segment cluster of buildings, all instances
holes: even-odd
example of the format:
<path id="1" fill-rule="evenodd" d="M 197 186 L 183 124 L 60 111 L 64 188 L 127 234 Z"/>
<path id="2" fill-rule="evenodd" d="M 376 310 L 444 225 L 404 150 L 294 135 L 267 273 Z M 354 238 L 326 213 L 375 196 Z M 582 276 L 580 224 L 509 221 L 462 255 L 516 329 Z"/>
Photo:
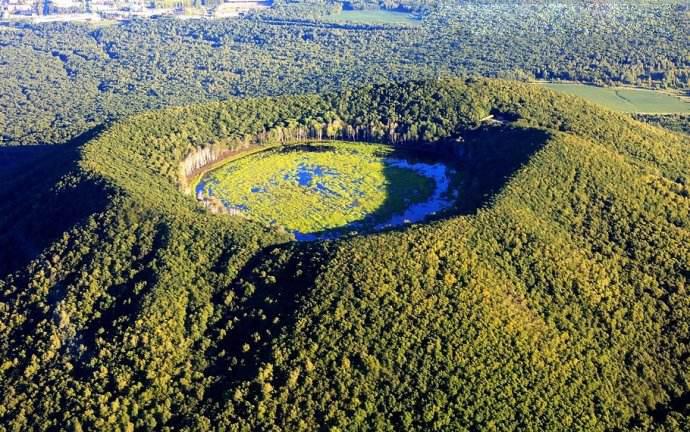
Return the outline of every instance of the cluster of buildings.
<path id="1" fill-rule="evenodd" d="M 270 7 L 270 0 L 221 0 L 210 5 L 207 0 L 0 0 L 0 19 L 30 19 L 36 22 L 57 21 L 83 21 L 107 19 L 130 19 L 136 17 L 151 17 L 167 15 L 194 18 L 217 18 L 239 16 L 249 11 Z"/>
<path id="2" fill-rule="evenodd" d="M 11 15 L 31 15 L 36 12 L 36 2 L 32 0 L 0 0 L 0 17 L 4 18 Z"/>

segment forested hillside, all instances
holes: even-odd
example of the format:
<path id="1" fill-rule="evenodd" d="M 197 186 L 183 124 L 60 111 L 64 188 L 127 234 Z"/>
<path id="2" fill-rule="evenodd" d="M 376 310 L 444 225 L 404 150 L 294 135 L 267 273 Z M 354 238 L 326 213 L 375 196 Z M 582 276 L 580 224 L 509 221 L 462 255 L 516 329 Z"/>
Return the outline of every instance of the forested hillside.
<path id="1" fill-rule="evenodd" d="M 686 2 L 679 0 L 652 2 L 488 2 L 479 0 L 458 2 L 402 1 L 403 10 L 413 10 L 420 19 L 417 25 L 403 25 L 336 23 L 323 18 L 337 11 L 325 4 L 287 4 L 240 19 L 212 21 L 149 20 L 99 27 L 74 24 L 0 24 L 0 144 L 47 144 L 64 142 L 104 122 L 149 109 L 231 97 L 306 93 L 341 89 L 366 83 L 405 80 L 462 74 L 521 79 L 565 79 L 603 84 L 616 83 L 687 89 L 690 77 L 687 36 L 688 11 Z M 352 7 L 369 7 L 377 2 L 352 3 Z M 395 8 L 399 3 L 384 2 L 384 7 Z"/>
<path id="2" fill-rule="evenodd" d="M 690 135 L 690 115 L 683 115 L 677 114 L 675 115 L 641 115 L 635 116 L 640 120 L 661 126 L 673 131 Z"/>
<path id="3" fill-rule="evenodd" d="M 61 230 L 45 248 L 29 251 L 29 265 L 12 264 L 0 285 L 0 423 L 9 429 L 141 430 L 564 430 L 690 430 L 689 410 L 690 270 L 690 139 L 536 86 L 485 79 L 443 79 L 363 87 L 319 95 L 232 100 L 144 113 L 97 132 L 64 163 L 54 185 L 7 198 L 7 205 L 40 195 L 26 213 L 38 219 L 57 197 L 70 214 L 58 214 Z M 288 235 L 243 218 L 207 213 L 184 189 L 180 163 L 191 153 L 211 146 L 237 149 L 286 139 L 299 130 L 312 137 L 324 134 L 431 149 L 463 162 L 480 198 L 454 217 L 400 230 L 333 241 L 294 243 Z M 28 221 L 19 228 L 27 239 L 37 235 Z M 14 238 L 2 238 L 2 250 L 15 250 Z M 490 113 L 503 124 L 481 122 Z"/>

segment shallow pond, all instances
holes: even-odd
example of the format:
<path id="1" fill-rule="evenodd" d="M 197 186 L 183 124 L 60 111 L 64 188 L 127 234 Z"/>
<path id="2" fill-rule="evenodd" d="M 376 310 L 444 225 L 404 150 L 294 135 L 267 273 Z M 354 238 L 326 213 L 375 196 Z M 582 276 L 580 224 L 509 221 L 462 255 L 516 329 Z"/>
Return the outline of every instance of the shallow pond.
<path id="1" fill-rule="evenodd" d="M 199 200 L 219 200 L 229 213 L 243 215 L 266 224 L 280 226 L 293 233 L 297 240 L 313 240 L 333 238 L 355 232 L 371 232 L 422 221 L 451 209 L 458 199 L 456 187 L 460 175 L 455 168 L 439 160 L 431 160 L 383 145 L 339 142 L 328 142 L 315 144 L 281 147 L 250 155 L 233 161 L 206 174 L 195 188 Z"/>

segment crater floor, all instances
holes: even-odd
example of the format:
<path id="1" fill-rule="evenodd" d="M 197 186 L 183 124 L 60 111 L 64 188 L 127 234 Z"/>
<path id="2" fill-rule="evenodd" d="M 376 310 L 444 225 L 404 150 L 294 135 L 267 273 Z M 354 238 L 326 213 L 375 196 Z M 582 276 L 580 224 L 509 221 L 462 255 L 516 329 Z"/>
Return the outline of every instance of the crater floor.
<path id="1" fill-rule="evenodd" d="M 331 141 L 274 148 L 232 161 L 206 174 L 196 186 L 197 197 L 204 200 L 219 200 L 229 212 L 242 214 L 266 224 L 280 226 L 293 233 L 298 240 L 312 240 L 337 237 L 350 232 L 369 232 L 421 221 L 451 209 L 458 198 L 459 171 L 445 162 L 385 145 Z"/>

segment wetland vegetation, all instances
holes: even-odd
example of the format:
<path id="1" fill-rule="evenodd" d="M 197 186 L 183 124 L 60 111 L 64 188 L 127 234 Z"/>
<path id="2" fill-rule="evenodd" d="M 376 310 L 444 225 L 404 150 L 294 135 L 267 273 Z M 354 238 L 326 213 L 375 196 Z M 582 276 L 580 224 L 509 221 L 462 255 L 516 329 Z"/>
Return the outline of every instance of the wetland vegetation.
<path id="1" fill-rule="evenodd" d="M 133 429 L 230 430 L 499 430 L 674 431 L 687 422 L 690 340 L 688 296 L 690 223 L 688 138 L 574 98 L 527 84 L 493 80 L 447 79 L 371 86 L 328 94 L 213 102 L 137 115 L 96 134 L 50 179 L 46 163 L 35 167 L 48 185 L 20 175 L 10 185 L 30 185 L 33 202 L 9 192 L 1 204 L 10 213 L 19 205 L 36 223 L 4 222 L 15 236 L 1 239 L 14 253 L 13 238 L 37 236 L 54 239 L 29 264 L 10 273 L 0 283 L 0 422 L 15 429 L 129 430 Z M 178 173 L 187 155 L 259 148 L 296 135 L 315 140 L 339 124 L 344 134 L 390 146 L 426 150 L 461 163 L 462 186 L 454 215 L 431 223 L 329 241 L 294 242 L 291 235 L 249 218 L 207 212 L 184 188 Z M 293 186 L 319 178 L 316 167 L 299 170 L 295 160 L 285 165 Z M 46 214 L 59 232 L 36 231 Z M 491 113 L 504 124 L 482 120 Z M 430 191 L 419 185 L 420 199 Z M 309 157 L 334 156 L 313 151 Z"/>
<path id="2" fill-rule="evenodd" d="M 378 144 L 338 142 L 316 142 L 272 149 L 237 159 L 211 171 L 202 178 L 196 189 L 197 197 L 205 200 L 211 197 L 220 200 L 231 213 L 241 214 L 266 224 L 279 226 L 295 234 L 298 240 L 333 238 L 341 234 L 372 231 L 420 221 L 443 212 L 448 212 L 457 199 L 459 174 L 453 166 L 429 156 L 415 155 L 413 151 L 401 151 L 389 146 Z"/>
<path id="3" fill-rule="evenodd" d="M 633 116 L 520 81 L 558 80 L 688 91 L 687 0 L 554 2 L 465 0 L 352 0 L 348 17 L 373 18 L 365 9 L 403 10 L 421 18 L 416 23 L 339 20 L 340 2 L 275 2 L 275 8 L 229 21 L 138 20 L 100 28 L 72 24 L 0 24 L 0 430 L 323 431 L 575 431 L 690 432 L 690 117 L 686 114 Z M 202 171 L 218 166 L 207 185 L 214 194 L 214 175 L 235 210 L 211 214 L 190 191 Z M 457 198 L 448 212 L 408 225 L 403 223 L 449 199 Z M 365 220 L 377 232 L 320 240 Z M 346 180 L 361 183 L 367 201 L 353 207 L 355 186 L 343 191 Z M 285 189 L 287 205 L 277 209 L 261 199 Z M 243 216 L 241 205 L 253 205 L 259 217 Z M 307 218 L 316 209 L 333 218 Z M 51 144 L 10 149 L 7 144 Z"/>

